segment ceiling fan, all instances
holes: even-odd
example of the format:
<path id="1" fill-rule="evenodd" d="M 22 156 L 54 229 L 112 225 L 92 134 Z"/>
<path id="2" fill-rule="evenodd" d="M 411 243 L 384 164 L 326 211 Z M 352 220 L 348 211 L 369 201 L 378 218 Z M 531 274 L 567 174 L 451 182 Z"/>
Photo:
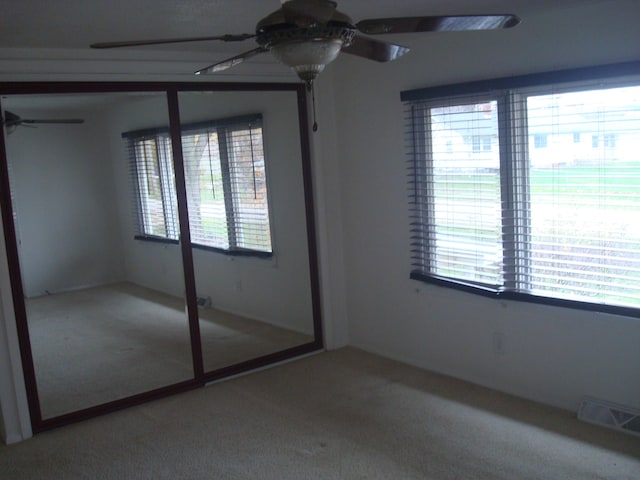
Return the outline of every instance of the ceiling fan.
<path id="1" fill-rule="evenodd" d="M 254 38 L 258 47 L 198 70 L 196 74 L 216 73 L 225 70 L 261 53 L 270 52 L 280 61 L 292 68 L 310 90 L 313 81 L 320 72 L 342 52 L 381 62 L 395 60 L 409 51 L 408 47 L 378 40 L 361 34 L 371 35 L 449 31 L 484 30 L 511 28 L 520 23 L 520 18 L 511 14 L 469 15 L 461 16 L 433 16 L 367 19 L 354 23 L 350 17 L 337 10 L 337 3 L 330 0 L 284 0 L 281 8 L 257 22 L 254 34 L 229 34 L 216 36 L 96 43 L 90 47 L 100 49 L 213 40 L 236 42 Z"/>
<path id="2" fill-rule="evenodd" d="M 8 134 L 12 133 L 20 126 L 33 126 L 36 124 L 79 124 L 84 123 L 84 119 L 75 118 L 59 119 L 24 119 L 17 115 L 9 111 L 5 111 L 2 123 L 5 127 Z"/>

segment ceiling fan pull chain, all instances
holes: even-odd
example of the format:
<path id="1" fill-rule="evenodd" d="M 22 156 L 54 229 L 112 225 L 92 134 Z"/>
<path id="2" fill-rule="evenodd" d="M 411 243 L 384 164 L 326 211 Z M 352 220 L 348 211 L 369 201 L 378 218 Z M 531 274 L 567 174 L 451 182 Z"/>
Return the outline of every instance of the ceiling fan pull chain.
<path id="1" fill-rule="evenodd" d="M 313 126 L 312 128 L 313 132 L 317 132 L 318 128 L 318 125 L 316 119 L 316 115 L 315 94 L 315 87 L 313 82 L 309 82 L 309 84 L 308 85 L 311 91 L 312 99 L 313 120 L 314 120 Z"/>

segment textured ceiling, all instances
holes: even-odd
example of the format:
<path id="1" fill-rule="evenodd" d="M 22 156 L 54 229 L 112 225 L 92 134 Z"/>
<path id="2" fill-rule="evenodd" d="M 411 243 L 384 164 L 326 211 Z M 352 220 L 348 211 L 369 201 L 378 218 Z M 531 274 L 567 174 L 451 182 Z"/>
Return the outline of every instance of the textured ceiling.
<path id="1" fill-rule="evenodd" d="M 279 7 L 280 0 L 68 0 L 61 1 L 43 0 L 0 0 L 0 48 L 52 48 L 85 49 L 93 42 L 210 35 L 229 33 L 253 33 L 256 22 Z M 356 21 L 365 18 L 442 14 L 515 13 L 526 19 L 527 14 L 542 9 L 561 8 L 570 4 L 583 4 L 606 0 L 361 0 L 345 0 L 339 3 L 340 10 L 348 14 Z M 218 42 L 197 42 L 168 47 L 143 47 L 152 50 L 164 49 L 200 52 L 205 51 L 241 51 L 245 48 Z"/>

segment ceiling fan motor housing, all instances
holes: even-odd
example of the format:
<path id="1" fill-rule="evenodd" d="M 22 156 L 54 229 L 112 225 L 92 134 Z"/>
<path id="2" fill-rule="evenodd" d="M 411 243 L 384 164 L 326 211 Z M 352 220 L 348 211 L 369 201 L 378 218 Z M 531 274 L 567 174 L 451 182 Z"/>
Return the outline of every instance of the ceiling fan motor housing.
<path id="1" fill-rule="evenodd" d="M 270 48 L 283 43 L 334 40 L 340 41 L 343 46 L 349 46 L 353 40 L 356 33 L 355 27 L 347 24 L 336 24 L 332 22 L 325 25 L 318 25 L 307 28 L 298 27 L 293 25 L 277 25 L 261 29 L 257 32 L 256 39 L 257 43 L 266 48 Z"/>
<path id="2" fill-rule="evenodd" d="M 261 20 L 256 27 L 256 40 L 259 45 L 268 50 L 282 63 L 292 68 L 308 86 L 327 64 L 335 60 L 342 48 L 351 45 L 356 33 L 356 28 L 349 17 L 335 10 L 331 19 L 326 22 L 320 22 L 312 18 L 304 17 L 296 18 L 293 22 L 285 18 L 282 10 L 278 10 Z"/>

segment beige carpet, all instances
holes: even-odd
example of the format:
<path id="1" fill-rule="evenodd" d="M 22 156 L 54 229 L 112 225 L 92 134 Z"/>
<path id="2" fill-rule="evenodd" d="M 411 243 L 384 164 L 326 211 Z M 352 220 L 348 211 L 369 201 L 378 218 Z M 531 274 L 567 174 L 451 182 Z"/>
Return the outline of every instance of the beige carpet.
<path id="1" fill-rule="evenodd" d="M 128 283 L 110 285 L 29 299 L 27 303 L 30 334 L 43 419 L 162 387 L 193 378 L 193 372 L 188 324 L 183 300 Z M 200 309 L 200 323 L 205 371 L 210 371 L 312 341 L 311 337 L 212 309 Z"/>
<path id="2" fill-rule="evenodd" d="M 267 370 L 46 433 L 18 445 L 0 447 L 0 478 L 13 479 L 422 479 L 587 480 L 591 479 L 632 480 L 640 479 L 640 438 L 578 422 L 572 413 L 540 405 L 402 365 L 352 349 L 320 354 Z"/>

